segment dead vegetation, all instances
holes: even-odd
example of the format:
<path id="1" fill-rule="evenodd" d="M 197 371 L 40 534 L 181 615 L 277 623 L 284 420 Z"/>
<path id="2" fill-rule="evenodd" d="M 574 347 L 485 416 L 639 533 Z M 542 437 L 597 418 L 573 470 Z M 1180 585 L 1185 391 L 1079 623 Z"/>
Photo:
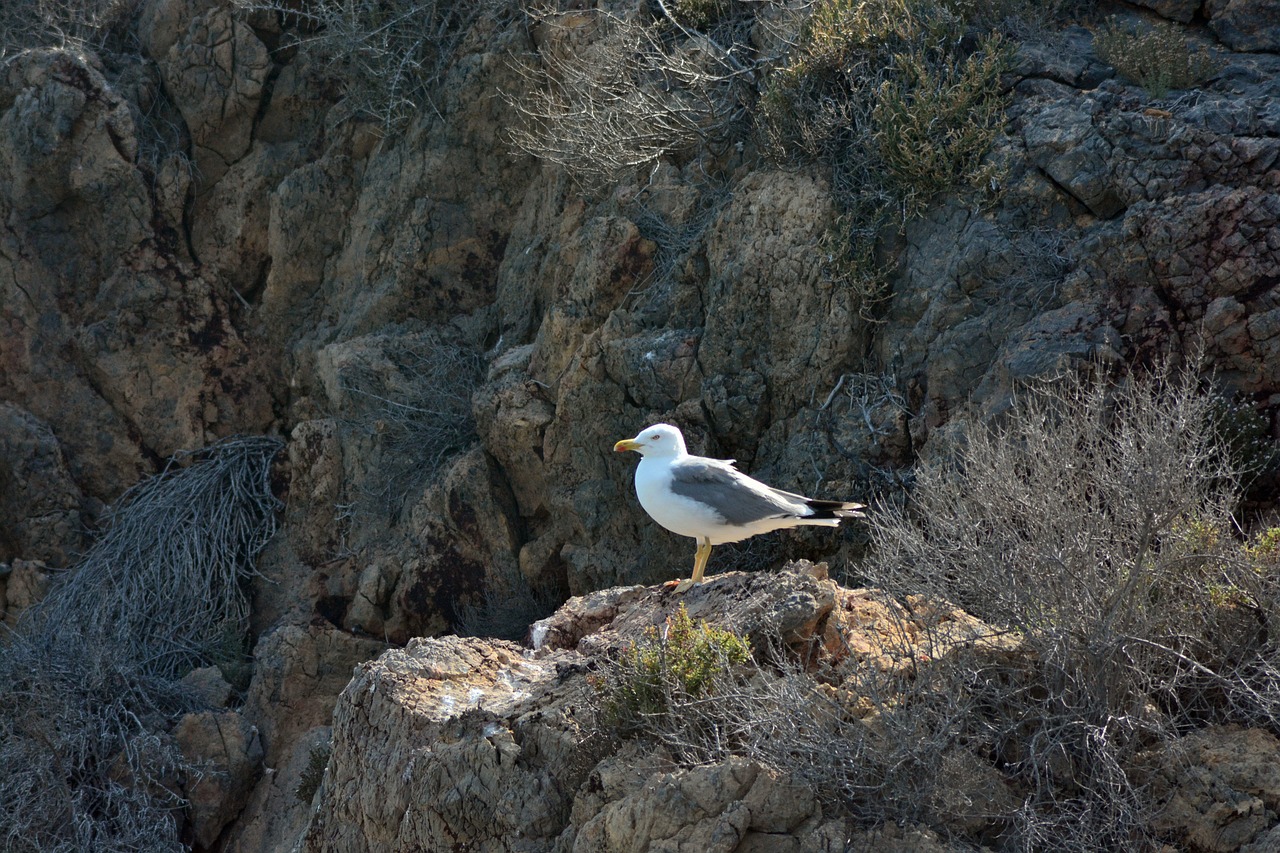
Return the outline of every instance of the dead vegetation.
<path id="1" fill-rule="evenodd" d="M 527 84 L 524 92 L 506 94 L 508 101 L 522 116 L 524 124 L 510 129 L 510 141 L 519 149 L 561 167 L 587 190 L 608 184 L 641 167 L 651 167 L 666 156 L 690 156 L 701 148 L 731 145 L 734 126 L 744 120 L 753 71 L 717 43 L 663 13 L 648 17 L 643 11 L 617 15 L 598 10 L 569 12 L 535 9 L 530 11 L 532 28 L 543 34 L 541 51 L 517 64 Z M 697 19 L 708 10 L 691 13 Z"/>
<path id="2" fill-rule="evenodd" d="M 478 353 L 433 334 L 397 336 L 384 348 L 365 352 L 345 369 L 341 381 L 342 393 L 351 401 L 342 423 L 349 436 L 369 441 L 372 452 L 361 463 L 370 473 L 358 479 L 365 489 L 353 498 L 352 511 L 361 516 L 372 515 L 398 517 L 407 499 L 416 498 L 449 458 L 474 443 L 476 437 L 470 397 L 482 375 L 483 360 Z"/>
<path id="3" fill-rule="evenodd" d="M 47 47 L 100 51 L 109 48 L 117 49 L 132 40 L 130 27 L 140 5 L 140 0 L 27 0 L 23 2 L 4 3 L 0 10 L 0 60 L 23 49 Z"/>
<path id="4" fill-rule="evenodd" d="M 0 815 L 0 844 L 6 851 L 181 851 L 176 829 L 184 803 L 178 792 L 185 774 L 198 772 L 181 754 L 167 729 L 174 716 L 193 704 L 175 681 L 194 667 L 228 661 L 242 646 L 248 607 L 241 584 L 274 529 L 278 504 L 269 487 L 270 463 L 283 444 L 273 438 L 240 438 L 221 442 L 129 490 L 111 511 L 106 532 L 75 568 L 64 573 L 41 602 L 28 610 L 5 642 L 0 660 Z"/>
<path id="5" fill-rule="evenodd" d="M 333 121 L 355 118 L 375 123 L 387 134 L 399 132 L 415 117 L 441 113 L 436 106 L 439 85 L 458 59 L 460 49 L 474 28 L 482 22 L 494 24 L 514 14 L 514 3 L 507 0 L 478 0 L 474 2 L 447 2 L 443 0 L 320 0 L 303 4 L 273 0 L 234 0 L 245 14 L 267 14 L 277 18 L 286 33 L 280 49 L 306 51 L 322 66 L 328 68 L 341 90 Z"/>

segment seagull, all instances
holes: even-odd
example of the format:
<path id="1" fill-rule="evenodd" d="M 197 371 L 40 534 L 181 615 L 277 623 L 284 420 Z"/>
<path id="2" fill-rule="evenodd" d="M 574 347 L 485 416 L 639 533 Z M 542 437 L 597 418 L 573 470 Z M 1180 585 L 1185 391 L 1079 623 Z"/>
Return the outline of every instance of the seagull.
<path id="1" fill-rule="evenodd" d="M 764 532 L 804 525 L 838 526 L 843 518 L 865 517 L 860 503 L 814 499 L 770 487 L 736 470 L 733 460 L 722 460 L 688 454 L 681 430 L 668 424 L 656 424 L 641 431 L 635 438 L 619 440 L 614 446 L 614 452 L 637 451 L 642 457 L 635 471 L 635 489 L 642 508 L 661 526 L 674 533 L 696 539 L 698 543 L 691 580 L 679 583 L 677 592 L 701 581 L 713 545 L 739 541 Z"/>

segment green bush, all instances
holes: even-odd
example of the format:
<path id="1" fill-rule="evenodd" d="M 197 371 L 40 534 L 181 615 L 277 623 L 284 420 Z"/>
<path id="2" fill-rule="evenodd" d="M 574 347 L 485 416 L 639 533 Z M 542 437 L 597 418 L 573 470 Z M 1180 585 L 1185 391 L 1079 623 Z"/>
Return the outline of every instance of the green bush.
<path id="1" fill-rule="evenodd" d="M 708 697 L 739 667 L 751 659 L 750 643 L 744 638 L 704 622 L 695 625 L 683 603 L 676 614 L 668 619 L 662 632 L 655 627 L 647 629 L 641 639 L 625 650 L 611 673 L 597 682 L 602 697 L 605 720 L 624 734 L 661 728 L 668 714 L 684 702 Z"/>
<path id="2" fill-rule="evenodd" d="M 994 178 L 994 167 L 983 162 L 1004 124 L 1004 100 L 1000 95 L 999 76 L 1007 70 L 1009 52 L 998 35 L 990 37 L 979 51 L 954 64 L 931 62 L 919 55 L 901 57 L 900 74 L 880 87 L 871 115 L 879 156 L 887 168 L 889 188 L 908 210 L 916 210 L 937 195 L 962 186 L 982 188 Z"/>
<path id="3" fill-rule="evenodd" d="M 1121 24 L 1114 16 L 1096 34 L 1095 46 L 1099 58 L 1115 68 L 1122 76 L 1141 86 L 1154 98 L 1163 98 L 1172 90 L 1189 88 L 1207 80 L 1221 69 L 1223 64 L 1202 47 L 1192 49 L 1179 28 L 1171 22 L 1161 22 L 1141 30 L 1130 25 Z"/>
<path id="4" fill-rule="evenodd" d="M 302 772 L 297 786 L 294 792 L 296 799 L 305 804 L 310 805 L 315 794 L 323 780 L 324 774 L 332 752 L 332 741 L 311 748 L 307 765 Z"/>
<path id="5" fill-rule="evenodd" d="M 942 193 L 987 190 L 997 175 L 984 160 L 1003 128 L 1007 95 L 999 83 L 1012 51 L 998 33 L 980 34 L 972 50 L 964 36 L 974 27 L 975 10 L 935 0 L 820 0 L 797 32 L 794 48 L 767 78 L 756 112 L 756 127 L 763 149 L 779 164 L 819 163 L 830 169 L 832 188 L 839 216 L 827 252 L 829 274 L 856 290 L 866 316 L 886 289 L 887 273 L 875 263 L 877 240 L 900 227 Z"/>

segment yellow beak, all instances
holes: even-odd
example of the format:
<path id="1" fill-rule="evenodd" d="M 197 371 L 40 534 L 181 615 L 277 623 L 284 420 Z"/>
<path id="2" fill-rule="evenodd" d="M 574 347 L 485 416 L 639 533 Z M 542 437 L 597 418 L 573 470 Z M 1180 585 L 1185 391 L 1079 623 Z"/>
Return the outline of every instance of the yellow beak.
<path id="1" fill-rule="evenodd" d="M 614 452 L 621 452 L 631 450 L 637 450 L 641 445 L 641 443 L 633 439 L 624 439 L 615 443 L 614 448 Z"/>

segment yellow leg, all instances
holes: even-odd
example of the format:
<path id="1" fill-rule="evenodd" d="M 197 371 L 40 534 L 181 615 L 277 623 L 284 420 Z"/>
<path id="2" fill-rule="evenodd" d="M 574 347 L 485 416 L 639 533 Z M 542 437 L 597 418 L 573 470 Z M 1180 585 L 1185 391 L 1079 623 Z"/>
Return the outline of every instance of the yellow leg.
<path id="1" fill-rule="evenodd" d="M 704 538 L 702 543 L 698 548 L 695 557 L 695 564 L 691 580 L 695 585 L 702 580 L 712 547 L 708 539 Z"/>

